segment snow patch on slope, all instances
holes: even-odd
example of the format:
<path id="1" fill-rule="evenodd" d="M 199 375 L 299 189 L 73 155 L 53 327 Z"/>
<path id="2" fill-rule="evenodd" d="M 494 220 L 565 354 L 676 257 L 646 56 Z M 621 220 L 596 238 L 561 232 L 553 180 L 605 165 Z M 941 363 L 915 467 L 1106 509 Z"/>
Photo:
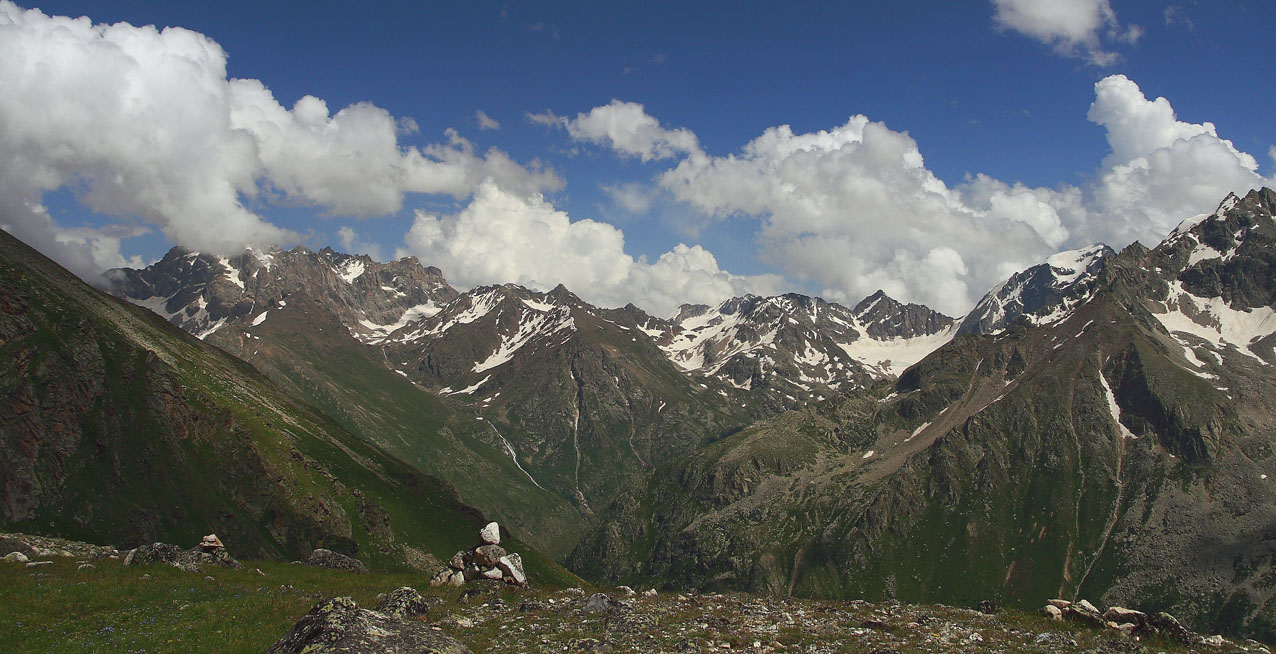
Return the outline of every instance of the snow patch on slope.
<path id="1" fill-rule="evenodd" d="M 520 317 L 519 328 L 516 333 L 503 337 L 500 345 L 487 359 L 474 365 L 473 372 L 483 372 L 501 365 L 511 360 L 516 352 L 533 340 L 539 337 L 546 337 L 564 330 L 575 331 L 575 323 L 568 310 L 564 308 L 557 311 L 525 314 Z"/>
<path id="2" fill-rule="evenodd" d="M 1176 281 L 1172 285 L 1165 312 L 1152 314 L 1172 335 L 1178 332 L 1194 335 L 1219 348 L 1233 346 L 1240 352 L 1266 364 L 1249 348 L 1253 342 L 1276 332 L 1276 311 L 1269 307 L 1241 310 L 1232 308 L 1220 297 L 1203 298 L 1193 295 L 1184 289 L 1181 282 Z"/>
<path id="3" fill-rule="evenodd" d="M 866 335 L 851 343 L 838 343 L 839 347 L 855 360 L 877 371 L 898 377 L 908 368 L 951 340 L 956 333 L 957 325 L 955 324 L 949 328 L 931 335 L 908 338 L 897 338 L 885 340 L 874 339 Z"/>
<path id="4" fill-rule="evenodd" d="M 1111 417 L 1118 426 L 1123 438 L 1134 439 L 1138 439 L 1121 421 L 1121 412 L 1113 392 L 1102 372 L 1100 370 L 1099 377 L 1100 383 L 1105 395 Z"/>

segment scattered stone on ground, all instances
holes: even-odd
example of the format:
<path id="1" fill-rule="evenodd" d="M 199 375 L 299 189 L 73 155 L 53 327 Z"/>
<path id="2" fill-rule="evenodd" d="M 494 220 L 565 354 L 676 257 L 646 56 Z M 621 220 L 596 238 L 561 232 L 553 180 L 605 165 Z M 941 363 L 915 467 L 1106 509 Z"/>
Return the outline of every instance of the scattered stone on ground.
<path id="1" fill-rule="evenodd" d="M 30 560 L 37 558 L 58 557 L 87 559 L 108 558 L 120 558 L 121 552 L 113 547 L 96 545 L 59 538 L 17 533 L 0 533 L 0 558 L 14 552 L 20 552 Z"/>
<path id="2" fill-rule="evenodd" d="M 339 597 L 320 602 L 287 633 L 268 649 L 268 654 L 321 654 L 340 652 L 344 654 L 379 654 L 383 652 L 424 652 L 436 654 L 471 654 L 471 650 L 456 640 L 421 621 L 407 620 L 360 608 L 350 597 Z"/>
<path id="3" fill-rule="evenodd" d="M 451 586 L 456 587 L 464 586 L 468 582 L 478 580 L 499 580 L 513 586 L 526 586 L 527 580 L 521 557 L 518 553 L 511 553 L 500 547 L 499 525 L 495 522 L 490 522 L 480 530 L 480 545 L 471 550 L 458 551 L 450 560 L 447 567 L 438 571 L 429 581 L 431 587 Z"/>
<path id="4" fill-rule="evenodd" d="M 313 551 L 306 563 L 311 566 L 337 570 L 342 570 L 359 573 L 368 573 L 367 566 L 357 559 L 326 549 L 320 548 Z"/>

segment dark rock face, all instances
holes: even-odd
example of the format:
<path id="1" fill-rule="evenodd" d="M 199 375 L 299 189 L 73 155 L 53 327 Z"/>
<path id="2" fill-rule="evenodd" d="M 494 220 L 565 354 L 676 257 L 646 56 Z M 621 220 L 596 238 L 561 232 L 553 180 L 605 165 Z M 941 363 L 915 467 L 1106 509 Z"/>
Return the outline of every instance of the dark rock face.
<path id="1" fill-rule="evenodd" d="M 884 291 L 879 291 L 861 301 L 852 310 L 865 327 L 865 331 L 871 336 L 879 339 L 908 338 L 935 334 L 950 327 L 955 322 L 953 318 L 932 310 L 928 307 L 914 303 L 904 304 L 886 295 Z"/>
<path id="2" fill-rule="evenodd" d="M 349 597 L 339 597 L 319 603 L 287 633 L 267 650 L 269 654 L 380 654 L 384 653 L 421 654 L 471 654 L 471 650 L 452 638 L 433 630 L 426 623 L 404 620 L 361 608 Z"/>
<path id="3" fill-rule="evenodd" d="M 357 559 L 326 549 L 320 548 L 313 551 L 307 561 L 308 565 L 330 569 L 362 573 L 368 573 L 367 566 Z"/>

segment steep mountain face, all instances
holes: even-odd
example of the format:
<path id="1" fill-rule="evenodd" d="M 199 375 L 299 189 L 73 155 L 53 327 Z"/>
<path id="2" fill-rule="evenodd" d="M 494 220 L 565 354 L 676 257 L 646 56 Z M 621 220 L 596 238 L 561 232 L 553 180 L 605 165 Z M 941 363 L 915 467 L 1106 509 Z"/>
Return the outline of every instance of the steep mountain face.
<path id="1" fill-rule="evenodd" d="M 167 324 L 151 312 L 120 301 L 90 287 L 5 232 L 0 232 L 0 485 L 0 524 L 4 529 L 53 534 L 129 546 L 157 540 L 189 544 L 214 531 L 239 555 L 299 558 L 320 546 L 354 555 L 374 565 L 426 567 L 468 543 L 483 516 L 456 501 L 454 490 L 362 441 L 277 390 L 249 366 Z"/>
<path id="2" fill-rule="evenodd" d="M 954 320 L 918 304 L 903 305 L 879 291 L 851 309 L 824 300 L 796 294 L 765 298 L 750 296 L 728 300 L 713 308 L 702 305 L 684 305 L 671 321 L 649 319 L 634 325 L 653 337 L 671 360 L 688 375 L 719 379 L 737 388 L 780 396 L 782 405 L 791 407 L 871 384 L 874 379 L 893 377 L 952 337 Z"/>
<path id="3" fill-rule="evenodd" d="M 599 577 L 822 596 L 879 598 L 971 604 L 985 598 L 1030 608 L 1049 596 L 1098 597 L 1103 603 L 1171 611 L 1203 630 L 1276 636 L 1276 488 L 1276 455 L 1275 311 L 1276 194 L 1266 189 L 1227 199 L 1215 214 L 1188 221 L 1153 251 L 1136 244 L 1106 259 L 1078 299 L 1043 304 L 1031 320 L 1013 321 L 997 334 L 960 336 L 911 368 L 888 389 L 871 388 L 775 417 L 661 468 L 648 483 L 621 495 L 569 560 L 574 569 Z"/>
<path id="4" fill-rule="evenodd" d="M 1109 247 L 1100 244 L 1085 249 L 1063 252 L 1052 256 L 1045 262 L 1013 275 L 986 294 L 958 327 L 958 334 L 995 333 L 1002 331 L 1019 316 L 1025 316 L 1033 323 L 1047 323 L 1064 319 L 1078 306 L 1088 300 L 1094 289 L 1095 280 L 1110 255 L 1115 254 Z"/>
<path id="5" fill-rule="evenodd" d="M 386 360 L 407 379 L 463 404 L 497 436 L 530 483 L 570 499 L 584 518 L 591 519 L 594 504 L 606 504 L 618 489 L 650 471 L 652 467 L 702 445 L 728 431 L 742 427 L 764 411 L 730 387 L 698 383 L 679 373 L 645 333 L 609 318 L 609 313 L 588 305 L 561 286 L 546 294 L 513 285 L 475 288 L 445 306 L 438 314 L 407 326 L 390 335 L 383 344 Z"/>

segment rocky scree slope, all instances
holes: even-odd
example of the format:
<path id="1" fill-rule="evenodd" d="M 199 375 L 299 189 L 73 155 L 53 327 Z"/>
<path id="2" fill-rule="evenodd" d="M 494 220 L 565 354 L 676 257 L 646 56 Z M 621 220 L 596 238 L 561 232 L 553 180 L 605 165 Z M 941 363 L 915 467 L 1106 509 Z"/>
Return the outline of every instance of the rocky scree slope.
<path id="1" fill-rule="evenodd" d="M 452 489 L 347 433 L 312 410 L 286 397 L 248 365 L 168 324 L 154 314 L 96 291 L 7 233 L 0 233 L 0 492 L 0 526 L 7 529 L 115 543 L 123 547 L 156 541 L 193 542 L 213 530 L 245 556 L 299 558 L 320 546 L 359 557 L 375 565 L 432 567 L 466 541 L 469 528 L 482 523 L 482 515 L 458 502 Z M 452 531 L 438 525 L 466 525 Z"/>
<path id="2" fill-rule="evenodd" d="M 1177 614 L 1198 630 L 1276 637 L 1276 534 L 1276 492 L 1274 352 L 1276 193 L 1266 189 L 1225 200 L 1216 213 L 1187 221 L 1153 251 L 1137 244 L 1107 258 L 1081 302 L 1043 306 L 996 334 L 959 337 L 919 363 L 888 387 L 864 390 L 775 417 L 661 468 L 646 485 L 624 492 L 568 561 L 580 573 L 623 580 L 801 595 L 971 604 L 984 598 L 1029 609 L 1049 597 L 1089 596 L 1103 602 Z"/>

